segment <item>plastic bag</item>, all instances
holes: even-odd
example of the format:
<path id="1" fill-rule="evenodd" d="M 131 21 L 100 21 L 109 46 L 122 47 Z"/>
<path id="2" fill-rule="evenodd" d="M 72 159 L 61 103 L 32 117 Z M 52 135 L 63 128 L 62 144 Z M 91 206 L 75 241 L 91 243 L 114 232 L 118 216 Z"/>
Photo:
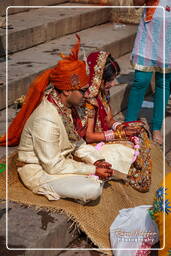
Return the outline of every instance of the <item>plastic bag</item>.
<path id="1" fill-rule="evenodd" d="M 123 209 L 119 211 L 119 215 L 115 219 L 110 228 L 110 234 L 111 248 L 116 250 L 113 250 L 113 256 L 137 256 L 140 249 L 145 248 L 151 248 L 151 246 L 158 242 L 159 238 L 159 234 L 157 225 L 151 217 L 147 210 L 153 206 L 149 205 L 144 205 L 133 208 Z M 117 250 L 119 249 L 129 249 L 127 250 Z M 132 248 L 136 250 L 128 250 Z M 146 255 L 148 254 L 143 254 Z"/>

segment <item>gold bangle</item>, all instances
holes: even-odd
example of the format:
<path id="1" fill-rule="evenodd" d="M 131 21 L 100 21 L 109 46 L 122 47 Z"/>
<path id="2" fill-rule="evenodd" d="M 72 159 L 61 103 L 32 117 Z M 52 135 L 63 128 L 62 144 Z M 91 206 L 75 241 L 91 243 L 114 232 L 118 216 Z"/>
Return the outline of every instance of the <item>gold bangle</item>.
<path id="1" fill-rule="evenodd" d="M 122 139 L 120 131 L 118 129 L 113 133 L 115 134 L 115 138 L 118 139 L 122 140 L 120 139 Z"/>
<path id="2" fill-rule="evenodd" d="M 120 133 L 121 133 L 121 135 L 122 139 L 126 139 L 126 134 L 125 130 L 122 129 Z"/>

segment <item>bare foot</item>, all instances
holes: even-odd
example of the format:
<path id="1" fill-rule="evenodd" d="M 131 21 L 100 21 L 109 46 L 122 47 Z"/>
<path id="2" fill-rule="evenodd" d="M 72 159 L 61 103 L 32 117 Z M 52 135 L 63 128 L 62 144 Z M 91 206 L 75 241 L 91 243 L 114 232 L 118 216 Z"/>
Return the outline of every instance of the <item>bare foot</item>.
<path id="1" fill-rule="evenodd" d="M 160 145 L 164 144 L 163 143 L 163 137 L 162 139 L 161 131 L 159 130 L 154 130 L 153 133 L 153 141 L 159 144 Z"/>

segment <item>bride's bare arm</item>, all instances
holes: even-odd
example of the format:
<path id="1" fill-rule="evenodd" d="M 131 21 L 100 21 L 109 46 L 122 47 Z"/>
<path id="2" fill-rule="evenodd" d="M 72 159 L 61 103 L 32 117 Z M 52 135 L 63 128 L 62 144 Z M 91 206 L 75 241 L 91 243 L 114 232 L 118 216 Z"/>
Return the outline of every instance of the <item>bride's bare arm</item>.
<path id="1" fill-rule="evenodd" d="M 85 138 L 87 143 L 97 143 L 103 141 L 105 141 L 105 137 L 103 132 L 94 132 L 94 118 L 88 118 L 88 122 L 86 134 Z"/>
<path id="2" fill-rule="evenodd" d="M 107 113 L 107 118 L 106 119 L 109 129 L 111 129 L 113 124 L 116 122 L 114 119 L 110 106 Z"/>

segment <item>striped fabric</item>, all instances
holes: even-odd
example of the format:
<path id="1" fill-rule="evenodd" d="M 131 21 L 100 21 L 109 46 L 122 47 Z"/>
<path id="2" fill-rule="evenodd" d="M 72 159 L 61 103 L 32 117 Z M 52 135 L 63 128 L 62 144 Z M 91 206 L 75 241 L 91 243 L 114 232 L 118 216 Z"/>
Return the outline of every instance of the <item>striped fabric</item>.
<path id="1" fill-rule="evenodd" d="M 171 0 L 160 0 L 160 6 L 164 7 L 164 9 L 159 7 L 156 9 L 155 13 L 151 22 L 144 22 L 144 19 L 142 18 L 139 26 L 134 46 L 132 53 L 132 63 L 135 69 L 147 71 L 159 71 L 163 72 L 163 68 L 165 63 L 166 73 L 171 72 L 171 10 L 169 13 L 167 6 L 171 8 Z M 166 57 L 164 61 L 164 44 L 163 39 L 164 35 L 164 31 L 163 27 L 164 23 L 164 12 L 166 18 L 165 27 L 166 35 L 165 37 Z M 143 16 L 145 15 L 146 9 L 144 9 Z"/>

